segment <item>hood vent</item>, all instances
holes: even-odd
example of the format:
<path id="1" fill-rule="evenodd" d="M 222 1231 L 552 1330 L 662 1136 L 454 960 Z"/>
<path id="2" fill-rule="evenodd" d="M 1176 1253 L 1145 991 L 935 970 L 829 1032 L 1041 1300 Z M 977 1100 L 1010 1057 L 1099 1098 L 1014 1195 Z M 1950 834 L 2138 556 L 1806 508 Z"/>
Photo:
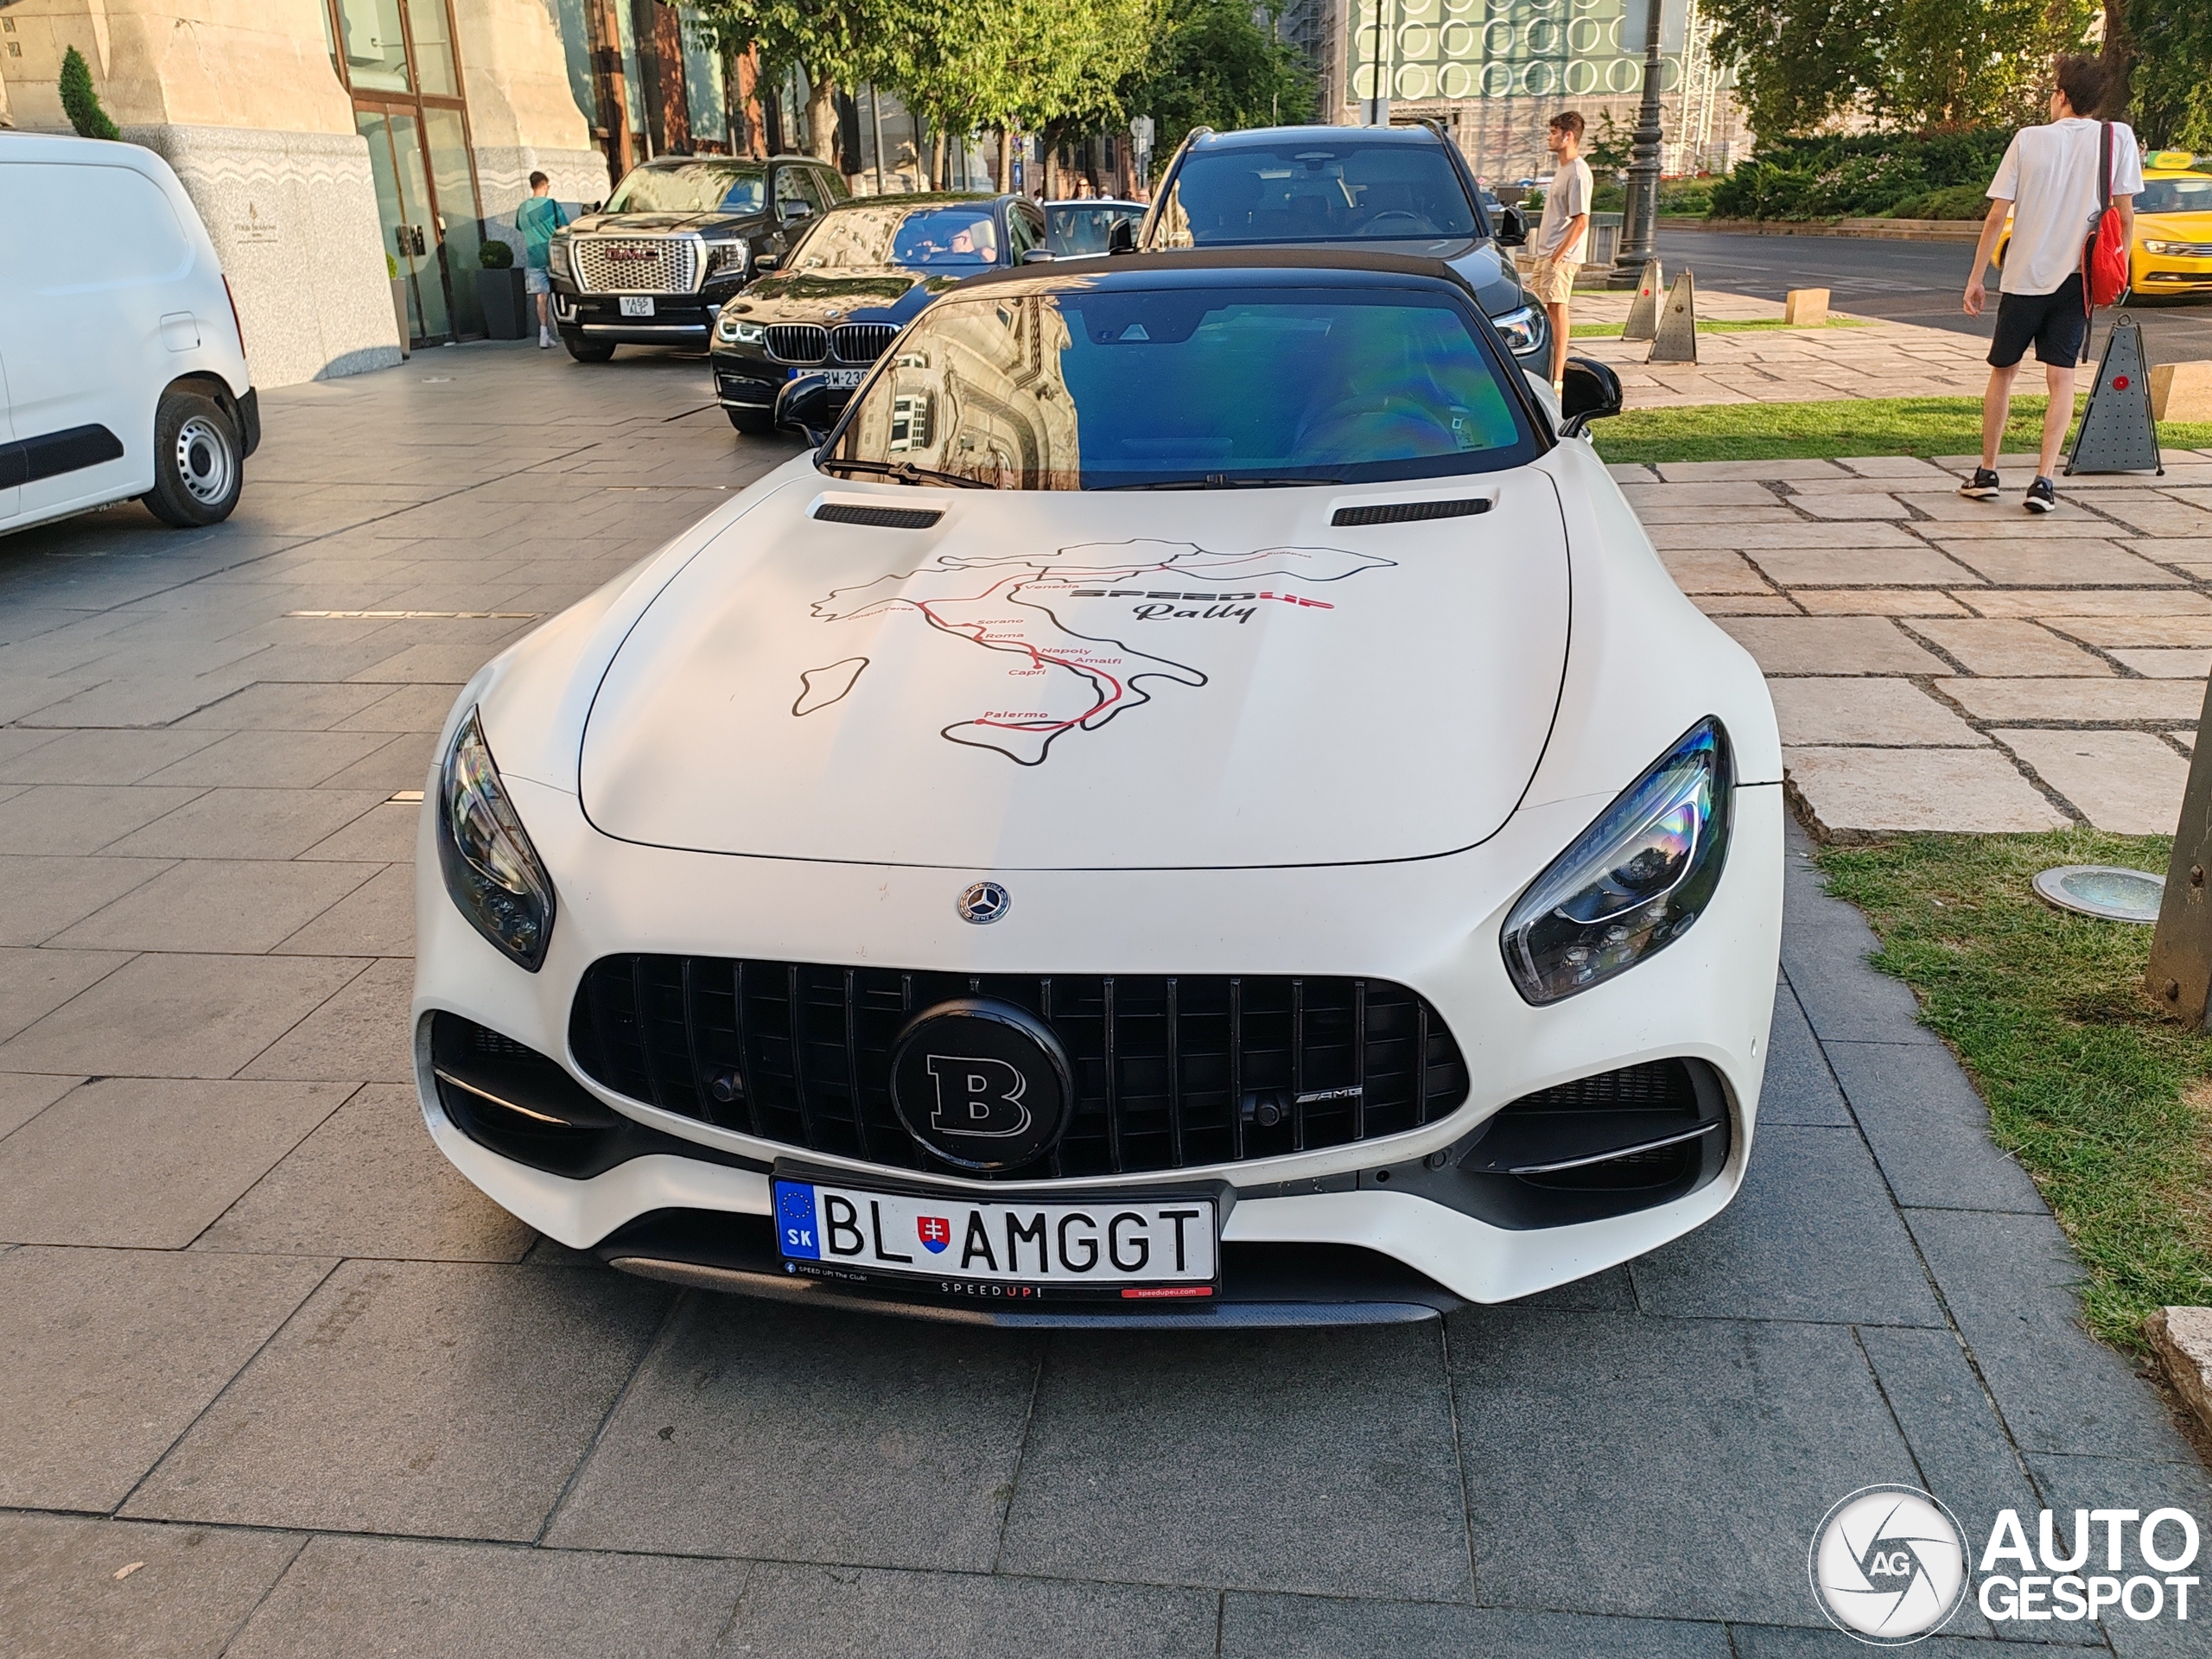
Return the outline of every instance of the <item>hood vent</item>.
<path id="1" fill-rule="evenodd" d="M 1333 527 L 1367 526 L 1415 522 L 1474 515 L 1489 512 L 1492 504 L 1490 498 L 1472 498 L 1382 504 L 1338 508 L 1331 521 Z"/>
<path id="2" fill-rule="evenodd" d="M 942 510 L 861 506 L 826 501 L 817 507 L 812 516 L 818 521 L 904 530 L 925 530 L 932 527 L 944 517 Z"/>

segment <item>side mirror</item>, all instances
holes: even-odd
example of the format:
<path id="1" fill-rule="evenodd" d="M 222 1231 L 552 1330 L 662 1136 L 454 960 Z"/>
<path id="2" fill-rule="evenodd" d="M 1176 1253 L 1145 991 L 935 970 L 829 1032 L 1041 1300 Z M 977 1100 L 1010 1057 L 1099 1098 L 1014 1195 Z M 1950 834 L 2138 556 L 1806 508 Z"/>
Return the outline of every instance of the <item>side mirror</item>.
<path id="1" fill-rule="evenodd" d="M 760 252 L 754 256 L 753 265 L 755 271 L 772 271 L 780 266 L 780 256 L 772 252 Z"/>
<path id="2" fill-rule="evenodd" d="M 803 432 L 810 444 L 817 447 L 825 440 L 832 418 L 830 405 L 830 391 L 826 373 L 803 374 L 786 381 L 778 393 L 772 409 L 772 423 L 777 429 L 796 429 Z"/>
<path id="3" fill-rule="evenodd" d="M 813 211 L 810 204 L 799 200 L 791 200 L 779 204 L 779 218 L 785 222 L 798 222 L 811 217 Z"/>
<path id="4" fill-rule="evenodd" d="M 1115 221 L 1109 233 L 1107 251 L 1110 255 L 1133 254 L 1136 251 L 1136 227 L 1135 222 L 1126 218 Z"/>
<path id="5" fill-rule="evenodd" d="M 1020 263 L 1025 265 L 1028 264 L 1056 262 L 1058 256 L 1054 251 L 1040 248 L 1032 248 L 1022 254 Z"/>
<path id="6" fill-rule="evenodd" d="M 1592 421 L 1619 414 L 1624 407 L 1624 395 L 1620 379 L 1613 369 L 1602 362 L 1585 358 L 1569 358 L 1565 365 L 1560 400 L 1564 419 L 1560 435 L 1570 437 L 1582 435 Z"/>
<path id="7" fill-rule="evenodd" d="M 604 204 L 603 200 L 594 200 L 584 206 L 583 212 L 588 214 L 597 213 L 603 210 Z"/>
<path id="8" fill-rule="evenodd" d="M 1527 221 L 1520 209 L 1504 207 L 1498 213 L 1494 239 L 1498 245 L 1509 247 L 1525 245 L 1528 238 Z"/>

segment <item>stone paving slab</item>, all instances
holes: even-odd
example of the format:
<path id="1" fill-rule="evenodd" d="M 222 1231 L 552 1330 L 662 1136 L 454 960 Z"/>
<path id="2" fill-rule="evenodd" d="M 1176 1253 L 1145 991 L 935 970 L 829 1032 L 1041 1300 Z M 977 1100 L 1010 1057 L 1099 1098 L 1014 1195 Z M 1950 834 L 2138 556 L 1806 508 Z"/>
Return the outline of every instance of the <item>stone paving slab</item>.
<path id="1" fill-rule="evenodd" d="M 429 735 L 500 631 L 285 617 L 435 594 L 434 609 L 556 609 L 590 591 L 791 450 L 734 438 L 701 400 L 699 364 L 638 354 L 594 370 L 524 347 L 427 353 L 388 373 L 274 393 L 238 522 L 177 536 L 130 507 L 0 540 L 0 1650 L 16 1653 L 763 1653 L 1790 1655 L 1843 1651 L 1805 1592 L 1806 1544 L 1828 1505 L 1870 1479 L 1919 1479 L 1983 1529 L 1995 1506 L 2183 1490 L 2189 1452 L 2148 1388 L 2079 1329 L 2075 1264 L 1905 988 L 1869 969 L 1864 918 L 1826 897 L 1794 842 L 1772 1056 L 1746 1192 L 1716 1224 L 1626 1268 L 1411 1331 L 1133 1338 L 942 1331 L 664 1291 L 527 1233 L 458 1180 L 423 1135 L 405 1072 L 409 863 Z M 1700 603 L 1778 607 L 1756 621 L 1841 621 L 1808 660 L 1863 642 L 1885 661 L 1773 671 L 1801 791 L 1823 755 L 1867 771 L 1988 766 L 2054 819 L 2081 810 L 2006 735 L 2126 733 L 2183 752 L 2188 724 L 1991 721 L 1951 693 L 1967 684 L 2198 687 L 2119 653 L 2212 652 L 2212 602 L 2185 567 L 2110 519 L 2102 540 L 2179 575 L 2171 588 L 1986 582 L 1797 585 L 1761 568 L 1768 556 L 1878 556 L 1878 547 L 1681 549 L 1678 568 L 1732 578 Z M 1624 472 L 1652 498 L 1677 486 L 1764 493 L 1702 508 L 1886 537 L 1930 560 L 1949 518 L 1822 520 L 1796 504 L 1795 482 L 1929 495 L 1923 466 L 1875 460 Z M 292 865 L 366 874 L 273 945 L 223 913 L 225 864 L 270 868 L 289 909 L 327 890 Z M 2055 643 L 1979 666 L 1916 626 L 1932 615 L 2018 620 Z M 297 818 L 215 751 L 233 733 L 318 776 Z M 1951 1659 L 1996 1651 L 1977 1615 L 1925 1650 Z M 200 898 L 163 933 L 137 890 Z M 2050 676 L 2075 650 L 2102 671 Z M 25 1242 L 66 1223 L 77 1243 Z"/>
<path id="2" fill-rule="evenodd" d="M 1821 834 L 1849 837 L 1903 830 L 2018 831 L 2082 822 L 2131 834 L 2171 831 L 2212 656 L 2212 509 L 2205 489 L 2186 480 L 2202 457 L 2176 452 L 2164 479 L 2139 474 L 2061 480 L 2062 511 L 2042 519 L 2020 512 L 2016 499 L 1971 502 L 1941 486 L 1977 463 L 1972 457 L 1685 463 L 1614 467 L 1678 585 L 1750 651 L 1768 675 L 1783 723 L 1792 804 Z M 2079 734 L 2081 742 L 2056 742 L 2043 727 Z M 1991 750 L 1970 760 L 1942 753 L 1964 747 Z M 1855 698 L 1841 688 L 1863 677 L 1870 690 Z M 1794 525 L 1770 517 L 1776 505 L 1797 515 Z"/>

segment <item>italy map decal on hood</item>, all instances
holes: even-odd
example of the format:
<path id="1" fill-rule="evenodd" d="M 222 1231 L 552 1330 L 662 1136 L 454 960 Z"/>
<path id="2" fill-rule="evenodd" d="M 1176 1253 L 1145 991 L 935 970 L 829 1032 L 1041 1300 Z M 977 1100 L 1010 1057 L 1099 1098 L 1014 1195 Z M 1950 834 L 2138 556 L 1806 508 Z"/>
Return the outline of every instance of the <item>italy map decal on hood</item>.
<path id="1" fill-rule="evenodd" d="M 1172 648 L 1173 633 L 1140 651 L 1121 637 L 1078 630 L 1061 614 L 1098 614 L 1107 604 L 1128 619 L 1131 635 L 1160 623 L 1240 628 L 1279 607 L 1325 613 L 1338 607 L 1334 584 L 1395 562 L 1336 548 L 1275 547 L 1243 553 L 1211 552 L 1193 543 L 1139 539 L 1116 543 L 1077 544 L 1046 553 L 987 558 L 944 553 L 918 569 L 833 591 L 810 606 L 814 617 L 826 623 L 901 615 L 943 637 L 945 649 L 972 648 L 1011 655 L 1009 706 L 958 711 L 940 733 L 950 742 L 995 750 L 1026 767 L 1042 764 L 1055 741 L 1068 732 L 1096 730 L 1116 715 L 1152 701 L 1141 683 L 1161 679 L 1196 690 L 1210 683 L 1206 672 L 1162 652 Z M 805 671 L 791 713 L 798 718 L 842 700 L 869 665 L 866 656 L 852 656 Z"/>

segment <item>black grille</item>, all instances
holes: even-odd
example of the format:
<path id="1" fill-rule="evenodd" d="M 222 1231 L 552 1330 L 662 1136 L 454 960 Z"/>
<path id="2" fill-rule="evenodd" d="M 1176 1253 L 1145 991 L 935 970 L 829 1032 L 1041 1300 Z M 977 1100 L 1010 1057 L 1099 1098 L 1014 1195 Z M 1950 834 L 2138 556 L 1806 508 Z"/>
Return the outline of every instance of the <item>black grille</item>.
<path id="1" fill-rule="evenodd" d="M 1450 1030 L 1427 1001 L 1402 986 L 1376 980 L 1211 976 L 970 976 L 764 961 L 628 955 L 601 959 L 586 973 L 572 1008 L 570 1044 L 584 1072 L 617 1093 L 768 1141 L 898 1167 L 963 1174 L 919 1148 L 899 1124 L 888 1096 L 889 1051 L 911 1014 L 953 998 L 983 995 L 1017 1004 L 1051 1025 L 1072 1061 L 1077 1101 L 1070 1127 L 1052 1155 L 997 1178 L 1020 1179 L 1140 1173 L 1247 1160 L 1334 1147 L 1414 1129 L 1450 1114 L 1468 1095 L 1468 1073 Z"/>
<path id="2" fill-rule="evenodd" d="M 941 510 L 861 506 L 827 502 L 817 508 L 812 517 L 818 520 L 871 526 L 921 531 L 934 526 L 944 515 Z"/>
<path id="3" fill-rule="evenodd" d="M 831 343 L 836 359 L 842 363 L 857 365 L 873 363 L 889 345 L 898 332 L 897 325 L 884 323 L 848 323 L 837 327 L 831 331 Z"/>
<path id="4" fill-rule="evenodd" d="M 810 324 L 770 325 L 766 330 L 766 346 L 770 357 L 787 363 L 807 364 L 821 362 L 829 353 L 829 332 L 823 326 Z"/>
<path id="5" fill-rule="evenodd" d="M 1414 522 L 1478 514 L 1490 511 L 1491 502 L 1486 497 L 1383 504 L 1376 505 L 1339 508 L 1332 518 L 1332 524 L 1338 527 L 1365 526 Z"/>

